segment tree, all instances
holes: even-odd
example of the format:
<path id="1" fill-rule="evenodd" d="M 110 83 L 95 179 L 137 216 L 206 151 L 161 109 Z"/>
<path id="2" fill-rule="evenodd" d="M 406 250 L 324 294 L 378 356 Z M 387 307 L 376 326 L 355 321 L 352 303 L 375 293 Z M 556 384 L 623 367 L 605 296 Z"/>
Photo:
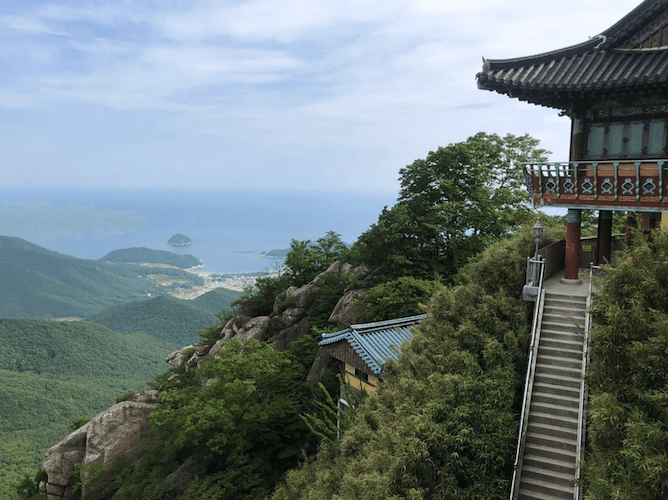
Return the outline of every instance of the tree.
<path id="1" fill-rule="evenodd" d="M 341 240 L 341 235 L 333 231 L 328 231 L 325 236 L 317 239 L 314 245 L 309 239 L 300 241 L 293 239 L 291 243 L 291 248 L 285 259 L 284 265 L 288 274 L 292 276 L 292 284 L 295 286 L 300 286 L 308 282 L 318 274 L 324 271 L 333 263 L 340 258 L 341 253 L 346 250 L 346 246 Z"/>
<path id="2" fill-rule="evenodd" d="M 472 256 L 484 249 L 490 241 L 518 228 L 533 217 L 521 170 L 521 161 L 545 161 L 548 152 L 538 147 L 539 141 L 527 135 L 517 136 L 509 134 L 502 138 L 497 135 L 480 132 L 463 142 L 441 147 L 400 170 L 401 188 L 397 205 L 381 214 L 377 224 L 360 237 L 360 242 L 356 249 L 370 265 L 385 266 L 392 275 L 399 275 L 407 272 L 429 278 L 435 273 L 451 276 Z"/>
<path id="3" fill-rule="evenodd" d="M 329 499 L 348 500 L 390 499 L 394 500 L 507 499 L 514 457 L 526 359 L 525 349 L 528 331 L 525 306 L 520 298 L 521 290 L 506 287 L 506 283 L 515 283 L 528 255 L 533 253 L 533 236 L 530 230 L 523 230 L 509 240 L 496 245 L 471 266 L 468 283 L 457 287 L 440 287 L 429 303 L 429 316 L 415 332 L 410 345 L 404 348 L 399 359 L 384 366 L 384 382 L 359 405 L 355 422 L 339 442 L 325 445 L 315 460 L 308 461 L 289 473 L 274 493 L 273 500 Z M 486 278 L 493 269 L 498 280 L 494 284 Z M 499 268 L 499 257 L 506 264 Z"/>
<path id="4" fill-rule="evenodd" d="M 668 317 L 668 233 L 661 231 L 651 232 L 649 243 L 636 231 L 633 247 L 617 257 L 617 267 L 608 269 L 604 288 L 596 297 L 591 310 L 593 324 L 590 345 L 591 361 L 588 367 L 590 399 L 588 407 L 588 432 L 589 445 L 585 455 L 584 476 L 587 498 L 628 500 L 640 498 L 654 499 L 665 498 L 668 491 L 668 428 Z"/>

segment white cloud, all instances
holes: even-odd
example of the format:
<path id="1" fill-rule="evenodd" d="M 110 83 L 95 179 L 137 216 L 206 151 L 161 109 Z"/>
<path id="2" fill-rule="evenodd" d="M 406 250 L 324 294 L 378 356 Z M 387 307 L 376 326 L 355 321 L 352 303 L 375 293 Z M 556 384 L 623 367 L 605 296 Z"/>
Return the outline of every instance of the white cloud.
<path id="1" fill-rule="evenodd" d="M 13 108 L 25 108 L 31 106 L 33 103 L 30 98 L 24 95 L 0 91 L 0 107 Z"/>

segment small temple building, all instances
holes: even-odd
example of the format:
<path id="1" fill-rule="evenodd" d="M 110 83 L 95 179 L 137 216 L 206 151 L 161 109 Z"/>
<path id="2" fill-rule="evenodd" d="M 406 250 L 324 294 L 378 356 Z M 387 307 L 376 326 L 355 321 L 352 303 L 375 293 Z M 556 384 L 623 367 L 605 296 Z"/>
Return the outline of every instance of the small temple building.
<path id="1" fill-rule="evenodd" d="M 524 101 L 558 110 L 571 119 L 570 154 L 568 161 L 532 163 L 524 166 L 526 185 L 535 207 L 551 206 L 568 208 L 564 283 L 577 282 L 580 259 L 580 224 L 582 210 L 598 210 L 598 264 L 609 260 L 613 211 L 627 212 L 627 226 L 638 224 L 644 230 L 660 226 L 668 227 L 668 175 L 666 171 L 668 118 L 668 0 L 646 0 L 604 32 L 580 44 L 540 54 L 501 60 L 483 60 L 483 67 L 476 77 L 478 87 Z"/>
<path id="2" fill-rule="evenodd" d="M 418 325 L 425 315 L 419 315 L 398 319 L 371 323 L 352 325 L 345 329 L 331 334 L 324 334 L 320 343 L 320 349 L 322 353 L 330 355 L 341 362 L 341 372 L 344 383 L 353 394 L 360 395 L 364 392 L 369 393 L 373 392 L 382 379 L 383 365 L 389 360 L 398 360 L 401 344 L 412 339 L 412 328 Z M 347 406 L 348 402 L 342 401 Z"/>

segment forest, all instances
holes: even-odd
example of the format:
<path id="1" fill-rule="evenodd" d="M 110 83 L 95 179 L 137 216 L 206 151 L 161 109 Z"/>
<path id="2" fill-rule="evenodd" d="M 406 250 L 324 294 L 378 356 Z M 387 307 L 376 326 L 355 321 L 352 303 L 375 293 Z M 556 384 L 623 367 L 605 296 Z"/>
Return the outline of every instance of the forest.
<path id="1" fill-rule="evenodd" d="M 533 223 L 537 214 L 529 207 L 520 168 L 521 161 L 544 159 L 547 154 L 532 137 L 479 133 L 463 142 L 443 147 L 401 169 L 398 202 L 378 215 L 378 220 L 348 248 L 332 230 L 314 242 L 293 240 L 281 276 L 258 279 L 257 289 L 235 301 L 236 311 L 252 317 L 267 315 L 290 287 L 301 287 L 320 275 L 322 285 L 307 306 L 312 330 L 281 352 L 267 342 L 228 340 L 216 355 L 190 367 L 187 362 L 157 375 L 149 385 L 160 390 L 162 404 L 149 416 L 150 432 L 141 445 L 142 458 L 111 470 L 113 481 L 86 495 L 90 499 L 303 499 L 508 499 L 518 429 L 532 309 L 521 297 L 527 258 L 534 253 Z M 588 375 L 591 398 L 584 481 L 587 499 L 664 498 L 668 482 L 666 417 L 668 413 L 666 354 L 668 236 L 656 231 L 646 242 L 640 235 L 617 257 L 618 267 L 607 269 L 606 285 L 592 307 L 594 323 L 591 340 L 592 363 Z M 337 439 L 336 368 L 321 378 L 307 376 L 318 351 L 320 335 L 342 328 L 327 319 L 344 290 L 364 291 L 358 314 L 365 321 L 385 320 L 425 312 L 428 316 L 397 360 L 385 365 L 382 385 L 356 402 L 356 410 L 343 420 L 343 436 Z M 32 479 L 18 460 L 12 484 L 21 500 L 43 498 L 36 485 L 44 477 L 38 471 Z M 371 278 L 321 275 L 336 260 L 368 268 Z M 547 229 L 541 245 L 564 238 L 562 218 L 540 215 Z M 220 339 L 221 322 L 232 316 L 219 316 L 220 321 L 199 331 L 199 345 L 211 346 Z M 192 481 L 177 488 L 164 478 L 186 465 L 192 472 Z M 17 439 L 10 451 L 17 457 L 27 444 Z"/>

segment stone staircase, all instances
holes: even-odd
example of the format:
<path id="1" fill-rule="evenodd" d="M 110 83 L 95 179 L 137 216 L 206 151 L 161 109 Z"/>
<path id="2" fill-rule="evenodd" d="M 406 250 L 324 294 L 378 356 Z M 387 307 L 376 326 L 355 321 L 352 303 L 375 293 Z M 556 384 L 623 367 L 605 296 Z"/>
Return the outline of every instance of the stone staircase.
<path id="1" fill-rule="evenodd" d="M 528 422 L 516 491 L 518 500 L 538 500 L 575 499 L 575 485 L 580 393 L 581 389 L 586 305 L 586 296 L 563 295 L 546 291 L 536 361 L 535 371 L 528 410 Z"/>

